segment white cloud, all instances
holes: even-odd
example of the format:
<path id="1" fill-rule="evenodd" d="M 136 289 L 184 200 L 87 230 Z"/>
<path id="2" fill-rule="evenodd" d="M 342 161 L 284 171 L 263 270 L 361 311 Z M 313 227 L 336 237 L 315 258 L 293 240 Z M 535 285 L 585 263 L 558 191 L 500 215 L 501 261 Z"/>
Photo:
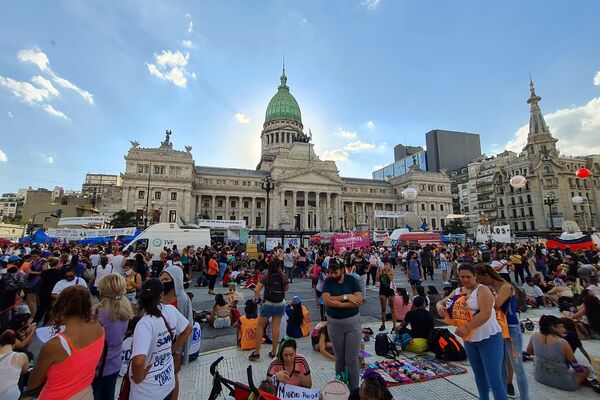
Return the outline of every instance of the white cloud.
<path id="1" fill-rule="evenodd" d="M 41 71 L 45 71 L 49 70 L 49 60 L 46 54 L 41 51 L 42 50 L 37 49 L 29 50 L 23 49 L 18 52 L 17 56 L 20 62 L 29 62 L 34 64 L 38 66 Z"/>
<path id="2" fill-rule="evenodd" d="M 170 81 L 177 86 L 185 88 L 187 85 L 187 77 L 189 74 L 185 67 L 188 63 L 189 59 L 189 53 L 184 54 L 179 51 L 174 52 L 163 50 L 161 54 L 154 54 L 156 64 L 146 64 L 151 75 L 155 76 L 161 79 Z M 195 79 L 195 72 L 190 75 Z"/>
<path id="3" fill-rule="evenodd" d="M 599 86 L 600 86 L 600 71 L 598 71 L 595 76 L 594 79 L 594 85 Z"/>
<path id="4" fill-rule="evenodd" d="M 48 104 L 46 104 L 43 108 L 45 111 L 54 116 L 70 121 L 70 120 L 64 113 L 60 111 L 55 109 L 55 108 Z"/>
<path id="5" fill-rule="evenodd" d="M 94 103 L 93 95 L 86 90 L 80 88 L 71 82 L 65 79 L 55 75 L 53 75 L 52 79 L 56 83 L 63 87 L 74 91 L 83 97 L 84 100 L 91 105 L 95 104 Z"/>
<path id="6" fill-rule="evenodd" d="M 191 14 L 190 13 L 186 13 L 185 15 L 187 18 L 191 18 Z"/>
<path id="7" fill-rule="evenodd" d="M 39 152 L 40 153 L 34 153 L 41 157 L 44 161 L 50 164 L 54 164 L 55 162 L 55 156 L 51 155 L 47 155 L 43 153 Z"/>
<path id="8" fill-rule="evenodd" d="M 553 136 L 559 140 L 557 147 L 562 154 L 571 155 L 577 155 L 600 154 L 600 96 L 592 99 L 586 104 L 582 106 L 562 109 L 544 116 L 546 121 Z M 528 128 L 528 124 L 519 128 L 516 132 L 513 139 L 508 142 L 505 147 L 506 149 L 520 153 L 527 142 Z"/>
<path id="9" fill-rule="evenodd" d="M 241 124 L 246 124 L 250 123 L 250 120 L 245 114 L 241 113 L 236 113 L 234 117 L 237 122 Z"/>
<path id="10" fill-rule="evenodd" d="M 386 166 L 382 164 L 378 164 L 373 166 L 373 171 L 379 170 L 385 167 Z"/>
<path id="11" fill-rule="evenodd" d="M 193 48 L 195 47 L 193 42 L 191 41 L 193 40 L 182 40 L 181 45 L 187 48 Z"/>
<path id="12" fill-rule="evenodd" d="M 14 118 L 14 114 L 13 113 L 9 111 L 8 114 L 8 115 L 10 118 Z"/>
<path id="13" fill-rule="evenodd" d="M 334 133 L 334 135 L 347 139 L 352 139 L 356 138 L 357 134 L 357 132 L 352 131 L 348 131 L 341 129 Z"/>
<path id="14" fill-rule="evenodd" d="M 367 8 L 368 10 L 372 10 L 378 8 L 380 4 L 380 0 L 362 0 L 361 3 L 362 6 Z"/>
<path id="15" fill-rule="evenodd" d="M 0 152 L 0 162 L 7 162 L 8 160 L 6 153 L 4 153 L 1 149 Z"/>
<path id="16" fill-rule="evenodd" d="M 35 76 L 30 80 L 40 86 L 46 90 L 51 94 L 55 96 L 60 96 L 60 94 L 58 90 L 53 86 L 51 82 L 43 77 L 38 75 L 39 76 Z"/>
<path id="17" fill-rule="evenodd" d="M 367 128 L 369 129 L 373 129 L 375 126 L 374 122 L 370 120 L 370 121 L 367 122 Z"/>
<path id="18" fill-rule="evenodd" d="M 370 150 L 374 149 L 376 146 L 375 144 L 363 142 L 359 140 L 357 141 L 346 144 L 343 148 L 345 150 L 349 152 L 358 152 Z"/>
<path id="19" fill-rule="evenodd" d="M 190 21 L 188 27 L 188 31 L 187 29 L 188 33 L 194 32 L 193 31 L 193 21 Z"/>
<path id="20" fill-rule="evenodd" d="M 323 154 L 321 158 L 324 160 L 337 161 L 343 161 L 348 160 L 349 156 L 349 153 L 341 149 L 335 149 L 333 150 L 326 150 Z"/>
<path id="21" fill-rule="evenodd" d="M 12 92 L 14 96 L 20 99 L 24 102 L 31 105 L 47 100 L 51 96 L 47 89 L 37 87 L 27 82 L 21 82 L 13 79 L 0 76 L 0 87 L 4 87 Z"/>
<path id="22" fill-rule="evenodd" d="M 19 61 L 33 63 L 42 71 L 48 73 L 54 82 L 58 84 L 64 88 L 72 90 L 82 96 L 85 101 L 92 105 L 94 104 L 93 95 L 86 90 L 80 88 L 68 80 L 57 75 L 49 66 L 49 59 L 47 55 L 39 49 L 35 49 L 31 50 L 27 49 L 23 49 L 18 52 L 17 56 Z M 59 92 L 52 85 L 48 80 L 40 76 L 36 76 L 31 79 L 33 81 L 46 89 L 50 93 L 55 96 L 59 96 Z"/>

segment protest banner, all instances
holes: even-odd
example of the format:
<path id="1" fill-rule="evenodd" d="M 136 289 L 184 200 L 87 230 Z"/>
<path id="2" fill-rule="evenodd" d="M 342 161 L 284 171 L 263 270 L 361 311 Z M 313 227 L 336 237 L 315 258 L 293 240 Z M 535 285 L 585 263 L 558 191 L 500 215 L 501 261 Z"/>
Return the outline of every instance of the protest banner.
<path id="1" fill-rule="evenodd" d="M 198 221 L 198 226 L 202 227 L 218 229 L 237 229 L 246 227 L 246 220 L 216 220 L 202 219 Z"/>
<path id="2" fill-rule="evenodd" d="M 377 232 L 373 231 L 373 241 L 376 242 L 385 242 L 389 237 L 389 233 L 387 232 Z"/>
<path id="3" fill-rule="evenodd" d="M 370 236 L 369 231 L 364 231 L 362 232 L 336 233 L 333 236 L 334 247 L 336 254 L 343 247 L 347 249 L 351 249 L 370 246 Z"/>
<path id="4" fill-rule="evenodd" d="M 129 236 L 134 235 L 136 231 L 136 227 L 129 227 L 125 228 L 105 229 L 59 229 L 51 228 L 47 230 L 46 234 L 52 238 L 57 238 L 65 240 L 81 240 L 91 238 L 93 238 L 123 236 Z"/>
<path id="5" fill-rule="evenodd" d="M 405 212 L 398 211 L 380 210 L 375 210 L 375 218 L 399 218 L 403 216 L 404 216 Z"/>
<path id="6" fill-rule="evenodd" d="M 493 226 L 487 225 L 478 225 L 476 233 L 476 241 L 482 243 L 490 240 L 501 243 L 511 243 L 511 234 L 510 225 Z"/>
<path id="7" fill-rule="evenodd" d="M 88 225 L 102 225 L 105 221 L 105 216 L 94 216 L 92 217 L 70 217 L 60 218 L 57 224 L 58 226 L 75 225 L 85 226 Z"/>

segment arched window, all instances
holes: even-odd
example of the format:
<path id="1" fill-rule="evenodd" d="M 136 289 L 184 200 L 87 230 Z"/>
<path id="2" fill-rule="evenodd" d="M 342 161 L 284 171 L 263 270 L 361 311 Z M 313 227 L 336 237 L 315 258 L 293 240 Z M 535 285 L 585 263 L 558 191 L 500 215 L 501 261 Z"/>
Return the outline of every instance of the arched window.
<path id="1" fill-rule="evenodd" d="M 552 169 L 549 165 L 545 165 L 543 168 L 543 173 L 546 174 L 552 174 Z"/>

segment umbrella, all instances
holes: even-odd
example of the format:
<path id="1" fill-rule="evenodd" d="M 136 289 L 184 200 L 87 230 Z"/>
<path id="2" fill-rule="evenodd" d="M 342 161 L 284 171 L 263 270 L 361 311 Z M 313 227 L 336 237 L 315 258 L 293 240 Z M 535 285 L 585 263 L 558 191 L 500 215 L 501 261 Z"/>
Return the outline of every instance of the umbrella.
<path id="1" fill-rule="evenodd" d="M 0 245 L 8 245 L 12 244 L 12 241 L 9 240 L 4 238 L 0 238 Z"/>

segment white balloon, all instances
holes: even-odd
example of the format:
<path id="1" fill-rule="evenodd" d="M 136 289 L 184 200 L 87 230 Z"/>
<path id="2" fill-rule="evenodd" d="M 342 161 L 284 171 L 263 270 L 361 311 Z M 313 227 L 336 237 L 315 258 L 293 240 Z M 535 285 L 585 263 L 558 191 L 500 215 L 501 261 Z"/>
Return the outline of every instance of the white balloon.
<path id="1" fill-rule="evenodd" d="M 402 191 L 402 197 L 407 200 L 415 200 L 417 197 L 417 190 L 414 188 L 408 187 Z"/>
<path id="2" fill-rule="evenodd" d="M 573 196 L 571 200 L 573 204 L 582 204 L 587 202 L 587 198 L 580 196 Z"/>
<path id="3" fill-rule="evenodd" d="M 510 185 L 515 188 L 521 188 L 525 187 L 527 183 L 527 179 L 523 176 L 519 175 L 514 175 L 510 180 Z"/>

